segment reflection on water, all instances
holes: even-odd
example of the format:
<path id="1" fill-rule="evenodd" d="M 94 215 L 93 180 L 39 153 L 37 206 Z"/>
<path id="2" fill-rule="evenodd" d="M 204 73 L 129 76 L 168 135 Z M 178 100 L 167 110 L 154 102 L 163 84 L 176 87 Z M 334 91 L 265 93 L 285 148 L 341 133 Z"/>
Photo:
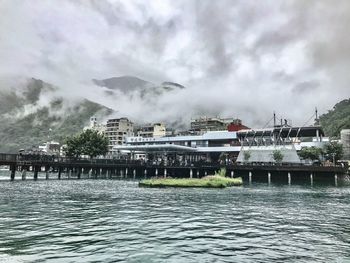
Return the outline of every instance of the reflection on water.
<path id="1" fill-rule="evenodd" d="M 116 262 L 120 261 L 137 262 L 340 262 L 350 261 L 350 187 L 269 186 L 263 184 L 225 189 L 150 189 L 137 187 L 137 182 L 112 180 L 54 180 L 48 181 L 0 181 L 0 262 Z"/>

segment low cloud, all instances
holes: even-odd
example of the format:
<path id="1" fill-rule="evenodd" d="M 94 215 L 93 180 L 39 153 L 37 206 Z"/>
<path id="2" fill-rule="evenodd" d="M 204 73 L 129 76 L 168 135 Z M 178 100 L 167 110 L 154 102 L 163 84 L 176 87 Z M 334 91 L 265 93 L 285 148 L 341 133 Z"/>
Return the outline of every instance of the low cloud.
<path id="1" fill-rule="evenodd" d="M 192 117 L 202 115 L 221 115 L 241 118 L 250 126 L 263 126 L 275 110 L 285 118 L 293 119 L 294 124 L 303 124 L 316 106 L 324 113 L 340 100 L 349 97 L 349 84 L 350 38 L 345 27 L 350 21 L 350 3 L 345 0 L 337 1 L 336 5 L 331 1 L 266 1 L 259 3 L 255 1 L 184 1 L 118 1 L 114 0 L 44 1 L 1 0 L 0 5 L 0 79 L 38 78 L 59 87 L 59 95 L 71 98 L 87 98 L 114 109 L 137 122 L 152 121 L 186 122 Z M 183 90 L 178 90 L 142 101 L 137 91 L 132 97 L 121 93 L 109 97 L 103 90 L 92 83 L 90 79 L 101 79 L 123 75 L 131 75 L 158 84 L 164 81 L 175 81 L 187 87 Z M 1 82 L 0 89 L 9 88 L 9 83 Z"/>

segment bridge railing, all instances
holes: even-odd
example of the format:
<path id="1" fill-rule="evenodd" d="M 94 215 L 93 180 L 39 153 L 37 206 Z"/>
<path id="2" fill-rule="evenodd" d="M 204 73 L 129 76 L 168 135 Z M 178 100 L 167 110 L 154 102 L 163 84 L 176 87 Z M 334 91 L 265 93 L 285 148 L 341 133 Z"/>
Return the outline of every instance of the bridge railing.
<path id="1" fill-rule="evenodd" d="M 15 162 L 17 159 L 17 154 L 10 154 L 4 153 L 0 153 L 0 161 L 8 161 Z"/>

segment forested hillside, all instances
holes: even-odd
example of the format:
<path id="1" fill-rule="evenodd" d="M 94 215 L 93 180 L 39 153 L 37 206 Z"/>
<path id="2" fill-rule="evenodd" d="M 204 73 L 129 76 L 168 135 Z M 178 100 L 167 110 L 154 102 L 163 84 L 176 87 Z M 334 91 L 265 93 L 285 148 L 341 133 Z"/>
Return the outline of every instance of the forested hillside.
<path id="1" fill-rule="evenodd" d="M 329 112 L 320 116 L 320 122 L 323 127 L 325 132 L 327 136 L 334 137 L 339 137 L 340 135 L 340 131 L 343 129 L 350 129 L 350 99 L 345 99 L 334 106 L 332 110 L 328 111 Z"/>

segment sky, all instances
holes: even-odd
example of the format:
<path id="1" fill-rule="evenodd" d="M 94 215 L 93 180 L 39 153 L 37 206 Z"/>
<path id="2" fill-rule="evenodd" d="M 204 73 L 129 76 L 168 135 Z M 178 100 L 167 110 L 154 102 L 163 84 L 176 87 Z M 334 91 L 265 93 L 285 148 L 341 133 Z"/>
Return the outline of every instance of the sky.
<path id="1" fill-rule="evenodd" d="M 339 101 L 349 97 L 350 36 L 347 31 L 350 24 L 350 2 L 346 0 L 311 0 L 307 1 L 275 0 L 258 1 L 250 0 L 235 1 L 187 0 L 127 0 L 123 1 L 111 0 L 0 0 L 0 79 L 39 78 L 58 87 L 62 96 L 77 98 L 84 97 L 118 110 L 118 114 L 129 117 L 135 121 L 159 121 L 174 120 L 186 122 L 189 118 L 203 115 L 241 118 L 248 126 L 262 126 L 271 118 L 274 111 L 280 116 L 291 120 L 296 125 L 303 125 L 312 115 L 316 106 L 321 114 L 326 112 Z M 145 101 L 136 96 L 106 96 L 90 79 L 102 79 L 124 75 L 134 76 L 158 84 L 164 81 L 172 81 L 184 85 L 186 89 L 173 92 Z M 1 84 L 0 90 L 7 85 Z"/>

